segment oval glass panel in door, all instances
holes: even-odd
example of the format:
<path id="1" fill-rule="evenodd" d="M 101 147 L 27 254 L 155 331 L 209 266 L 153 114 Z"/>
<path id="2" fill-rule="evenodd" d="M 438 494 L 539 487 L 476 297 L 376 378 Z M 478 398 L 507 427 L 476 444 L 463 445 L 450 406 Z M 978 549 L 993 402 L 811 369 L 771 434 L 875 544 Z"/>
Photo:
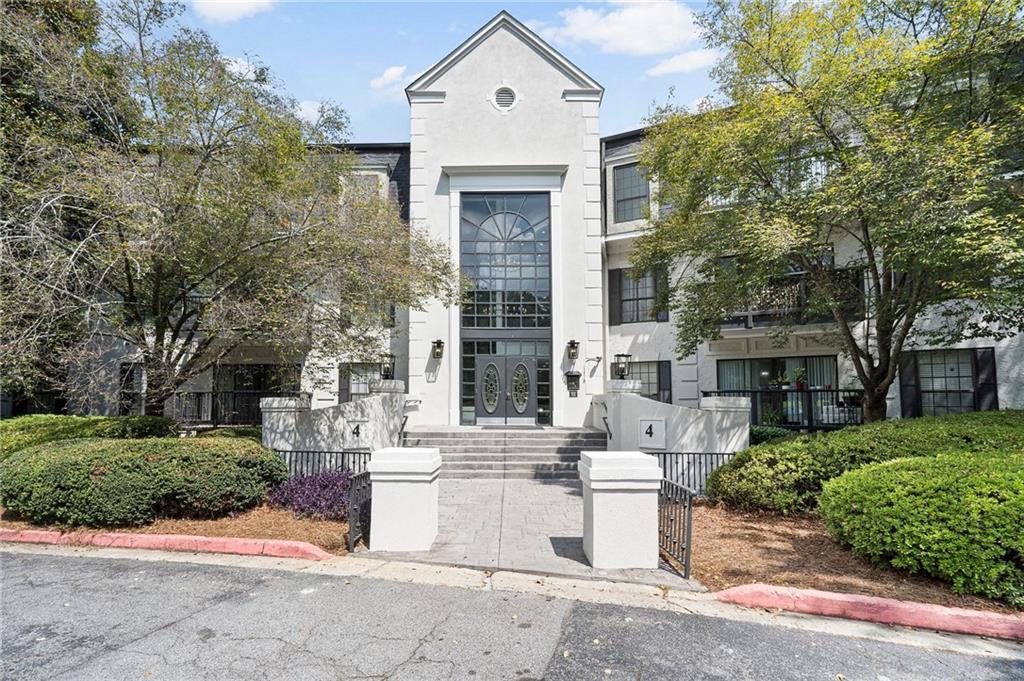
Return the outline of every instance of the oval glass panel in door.
<path id="1" fill-rule="evenodd" d="M 495 364 L 488 364 L 483 373 L 481 388 L 484 409 L 489 415 L 496 411 L 499 401 L 500 390 L 499 373 Z"/>
<path id="2" fill-rule="evenodd" d="M 520 363 L 516 365 L 511 378 L 511 391 L 513 407 L 517 413 L 521 414 L 525 412 L 529 404 L 530 386 L 530 379 L 529 372 L 526 366 Z"/>

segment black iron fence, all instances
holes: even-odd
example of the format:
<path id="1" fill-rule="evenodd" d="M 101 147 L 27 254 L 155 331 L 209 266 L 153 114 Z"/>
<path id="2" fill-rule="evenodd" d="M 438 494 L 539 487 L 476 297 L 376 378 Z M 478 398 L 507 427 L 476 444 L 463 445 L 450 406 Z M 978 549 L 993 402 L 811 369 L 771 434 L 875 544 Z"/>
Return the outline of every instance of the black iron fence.
<path id="1" fill-rule="evenodd" d="M 293 392 L 242 391 L 195 392 L 175 392 L 173 403 L 173 418 L 182 424 L 198 426 L 218 426 L 261 425 L 262 416 L 259 404 L 263 397 L 297 397 L 301 393 Z"/>
<path id="2" fill-rule="evenodd" d="M 355 550 L 356 543 L 362 538 L 368 543 L 370 527 L 370 516 L 372 497 L 372 485 L 369 471 L 364 471 L 353 476 L 350 489 L 348 516 L 348 550 L 351 552 Z"/>
<path id="3" fill-rule="evenodd" d="M 811 388 L 805 389 L 723 390 L 702 392 L 703 396 L 748 397 L 751 401 L 751 424 L 776 426 L 797 430 L 817 431 L 841 428 L 850 425 L 859 425 L 862 421 L 862 410 L 863 392 L 858 390 L 824 389 Z"/>
<path id="4" fill-rule="evenodd" d="M 693 502 L 696 492 L 692 489 L 663 478 L 660 486 L 658 502 L 658 534 L 660 550 L 667 555 L 673 565 L 686 579 L 690 579 L 692 550 L 692 514 Z"/>
<path id="5" fill-rule="evenodd" d="M 284 460 L 288 467 L 291 476 L 299 476 L 314 475 L 325 470 L 350 470 L 354 475 L 365 472 L 372 453 L 368 450 L 334 451 L 325 451 L 277 450 L 277 454 Z"/>
<path id="6" fill-rule="evenodd" d="M 659 452 L 650 454 L 657 456 L 664 478 L 674 483 L 692 489 L 696 495 L 701 496 L 705 495 L 707 479 L 712 472 L 732 458 L 735 454 L 721 453 L 696 453 Z"/>

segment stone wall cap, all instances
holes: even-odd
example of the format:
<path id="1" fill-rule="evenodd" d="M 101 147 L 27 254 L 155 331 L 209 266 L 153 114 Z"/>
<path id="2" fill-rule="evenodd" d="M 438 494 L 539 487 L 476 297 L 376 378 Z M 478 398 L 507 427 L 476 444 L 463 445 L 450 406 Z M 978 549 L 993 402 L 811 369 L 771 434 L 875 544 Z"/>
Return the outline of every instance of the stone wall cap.
<path id="1" fill-rule="evenodd" d="M 581 456 L 581 463 L 593 469 L 645 469 L 660 470 L 657 458 L 649 454 L 639 451 L 582 451 Z"/>
<path id="2" fill-rule="evenodd" d="M 397 479 L 393 476 L 405 474 L 415 477 L 435 475 L 440 468 L 442 459 L 438 448 L 418 447 L 392 447 L 375 450 L 372 454 L 370 461 L 367 465 L 367 470 L 371 472 L 371 477 L 377 477 L 373 474 L 385 474 L 391 479 Z"/>

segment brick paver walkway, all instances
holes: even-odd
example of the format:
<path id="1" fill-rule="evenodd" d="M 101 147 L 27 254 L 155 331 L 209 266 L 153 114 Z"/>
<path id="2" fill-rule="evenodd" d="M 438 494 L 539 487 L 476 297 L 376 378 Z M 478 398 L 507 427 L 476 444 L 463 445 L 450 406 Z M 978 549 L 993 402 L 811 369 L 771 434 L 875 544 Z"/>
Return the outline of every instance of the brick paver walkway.
<path id="1" fill-rule="evenodd" d="M 366 552 L 367 557 L 462 565 L 483 568 L 516 570 L 549 574 L 671 585 L 678 588 L 686 588 L 687 582 L 666 566 L 659 570 L 596 570 L 590 567 L 583 550 L 582 535 L 582 484 L 576 480 L 469 479 L 440 479 L 439 535 L 429 552 Z M 698 588 L 696 582 L 689 585 Z"/>

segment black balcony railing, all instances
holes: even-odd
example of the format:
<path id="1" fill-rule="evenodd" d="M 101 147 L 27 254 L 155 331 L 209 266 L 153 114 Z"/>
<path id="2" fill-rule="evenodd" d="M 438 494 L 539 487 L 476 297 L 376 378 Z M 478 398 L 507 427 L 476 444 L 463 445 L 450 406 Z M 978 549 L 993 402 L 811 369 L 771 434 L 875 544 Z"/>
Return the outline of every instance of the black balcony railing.
<path id="1" fill-rule="evenodd" d="M 728 328 L 755 328 L 776 325 L 784 323 L 802 324 L 825 323 L 833 320 L 832 312 L 811 311 L 810 299 L 814 284 L 808 274 L 793 274 L 779 280 L 752 295 L 747 310 L 739 310 L 722 321 L 722 326 Z M 860 267 L 834 270 L 836 290 L 843 301 L 843 308 L 850 316 L 858 317 L 864 310 L 864 272 Z"/>
<path id="2" fill-rule="evenodd" d="M 229 392 L 180 392 L 175 394 L 174 401 L 173 417 L 181 423 L 188 425 L 217 426 L 261 425 L 260 399 L 266 397 L 297 397 L 299 392 L 231 391 Z"/>
<path id="3" fill-rule="evenodd" d="M 863 392 L 858 390 L 822 389 L 800 389 L 733 390 L 703 391 L 704 396 L 748 397 L 751 402 L 751 424 L 777 426 L 797 430 L 817 431 L 835 429 L 862 423 L 862 410 Z"/>

